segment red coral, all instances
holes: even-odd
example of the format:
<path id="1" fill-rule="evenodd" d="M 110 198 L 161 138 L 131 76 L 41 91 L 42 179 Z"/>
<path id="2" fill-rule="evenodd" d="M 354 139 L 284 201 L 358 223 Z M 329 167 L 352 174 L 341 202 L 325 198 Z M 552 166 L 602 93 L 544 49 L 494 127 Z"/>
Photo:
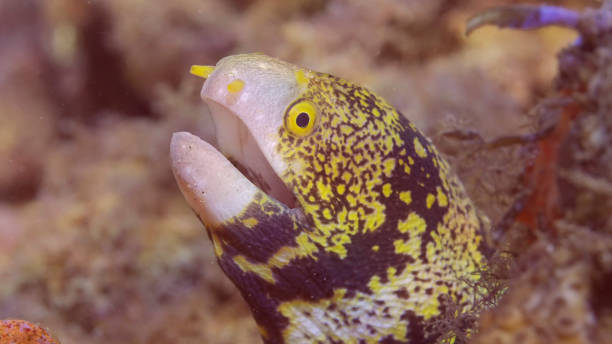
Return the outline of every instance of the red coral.
<path id="1" fill-rule="evenodd" d="M 533 229 L 537 228 L 543 218 L 550 222 L 558 218 L 560 213 L 559 204 L 559 195 L 557 174 L 560 156 L 559 152 L 572 126 L 572 123 L 581 112 L 581 106 L 575 103 L 571 103 L 563 107 L 559 120 L 554 129 L 550 134 L 539 141 L 537 145 L 538 151 L 533 163 L 526 171 L 524 182 L 526 187 L 531 191 L 516 219 L 520 222 L 528 226 Z"/>

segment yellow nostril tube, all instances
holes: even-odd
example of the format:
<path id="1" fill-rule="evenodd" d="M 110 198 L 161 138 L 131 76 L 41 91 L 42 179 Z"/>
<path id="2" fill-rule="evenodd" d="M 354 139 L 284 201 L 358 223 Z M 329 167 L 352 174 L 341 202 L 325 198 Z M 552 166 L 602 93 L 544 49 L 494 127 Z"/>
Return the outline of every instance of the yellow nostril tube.
<path id="1" fill-rule="evenodd" d="M 205 79 L 209 77 L 215 69 L 215 66 L 196 65 L 192 65 L 194 66 L 191 66 L 190 71 L 191 74 Z"/>

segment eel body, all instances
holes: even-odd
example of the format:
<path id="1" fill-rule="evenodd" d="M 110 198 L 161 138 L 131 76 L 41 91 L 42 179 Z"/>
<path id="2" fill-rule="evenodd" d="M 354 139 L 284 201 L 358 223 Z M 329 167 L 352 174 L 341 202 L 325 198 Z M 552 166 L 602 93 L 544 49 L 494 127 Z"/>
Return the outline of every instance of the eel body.
<path id="1" fill-rule="evenodd" d="M 444 335 L 437 326 L 443 316 L 469 311 L 478 297 L 475 287 L 486 267 L 480 221 L 461 184 L 432 144 L 417 128 L 383 99 L 365 88 L 331 75 L 312 71 L 260 54 L 246 54 L 223 58 L 214 66 L 193 66 L 192 73 L 206 78 L 201 94 L 210 109 L 215 125 L 217 142 L 208 143 L 186 132 L 174 133 L 171 144 L 172 167 L 180 189 L 207 229 L 221 268 L 239 289 L 250 307 L 265 343 L 433 343 Z"/>

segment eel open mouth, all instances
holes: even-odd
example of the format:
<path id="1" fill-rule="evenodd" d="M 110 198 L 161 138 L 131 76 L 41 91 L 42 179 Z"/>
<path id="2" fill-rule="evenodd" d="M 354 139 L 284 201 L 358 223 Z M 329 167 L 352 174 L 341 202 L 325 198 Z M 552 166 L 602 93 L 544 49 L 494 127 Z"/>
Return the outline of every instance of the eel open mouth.
<path id="1" fill-rule="evenodd" d="M 219 61 L 216 66 L 192 66 L 191 73 L 206 79 L 201 94 L 209 109 L 215 126 L 216 142 L 208 143 L 189 133 L 177 133 L 173 135 L 171 146 L 172 168 L 180 188 L 193 209 L 199 214 L 206 223 L 219 224 L 242 212 L 252 201 L 258 191 L 263 192 L 292 209 L 299 207 L 294 196 L 280 177 L 287 168 L 286 163 L 277 155 L 278 131 L 282 125 L 285 109 L 299 94 L 300 90 L 296 83 L 295 67 L 278 60 L 261 55 L 246 54 L 227 57 Z"/>
<path id="2" fill-rule="evenodd" d="M 289 208 L 294 208 L 297 204 L 294 196 L 289 190 L 281 179 L 275 172 L 259 147 L 258 143 L 242 120 L 230 110 L 222 105 L 210 100 L 206 100 L 215 124 L 215 132 L 218 149 L 241 173 L 261 190 L 270 196 L 283 203 Z"/>
<path id="3" fill-rule="evenodd" d="M 216 143 L 209 143 L 187 132 L 180 132 L 173 134 L 170 151 L 173 171 L 181 190 L 192 207 L 208 223 L 220 223 L 242 212 L 251 201 L 256 192 L 260 190 L 292 209 L 298 206 L 295 198 L 274 170 L 259 148 L 253 136 L 242 121 L 230 111 L 221 105 L 211 102 L 210 106 L 216 130 Z"/>

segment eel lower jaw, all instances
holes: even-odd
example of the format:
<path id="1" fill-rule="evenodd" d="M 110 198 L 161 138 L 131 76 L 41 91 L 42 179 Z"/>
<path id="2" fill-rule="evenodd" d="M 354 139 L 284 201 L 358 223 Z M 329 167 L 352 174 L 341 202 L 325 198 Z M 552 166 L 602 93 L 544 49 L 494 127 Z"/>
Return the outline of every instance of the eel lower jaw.
<path id="1" fill-rule="evenodd" d="M 233 163 L 213 146 L 196 136 L 186 132 L 178 132 L 173 134 L 170 146 L 170 153 L 172 169 L 180 189 L 191 207 L 200 217 L 207 226 L 214 226 L 221 225 L 243 212 L 254 199 L 257 193 L 265 192 L 239 170 L 241 163 Z M 283 203 L 290 209 L 296 204 Z M 278 199 L 275 195 L 268 193 L 272 197 Z M 292 211 L 301 211 L 298 207 Z"/>

